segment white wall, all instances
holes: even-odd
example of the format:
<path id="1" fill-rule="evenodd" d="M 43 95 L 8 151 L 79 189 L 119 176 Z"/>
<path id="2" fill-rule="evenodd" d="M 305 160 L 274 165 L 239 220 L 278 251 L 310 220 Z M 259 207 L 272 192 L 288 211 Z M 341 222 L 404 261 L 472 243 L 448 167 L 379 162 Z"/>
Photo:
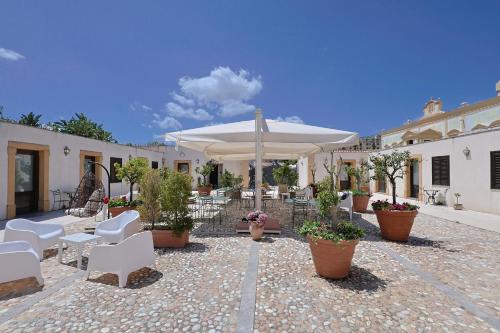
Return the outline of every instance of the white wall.
<path id="1" fill-rule="evenodd" d="M 173 169 L 175 160 L 187 160 L 191 161 L 192 170 L 191 171 L 191 175 L 193 179 L 192 184 L 194 190 L 197 186 L 197 180 L 199 176 L 195 171 L 195 168 L 199 166 L 200 167 L 204 164 L 210 160 L 210 158 L 205 157 L 204 153 L 181 147 L 180 146 L 177 152 L 174 147 L 170 146 L 165 147 L 166 155 L 166 167 Z M 227 170 L 233 173 L 237 176 L 242 174 L 240 161 L 222 161 L 219 163 L 223 164 L 223 170 Z"/>
<path id="2" fill-rule="evenodd" d="M 337 166 L 341 156 L 343 160 L 356 160 L 356 166 L 359 166 L 362 160 L 367 162 L 369 154 L 367 152 L 357 151 L 340 151 L 338 152 L 334 152 L 333 158 L 334 160 L 334 165 Z M 316 166 L 316 170 L 315 181 L 318 182 L 322 180 L 329 175 L 327 173 L 323 165 L 326 157 L 328 160 L 328 165 L 330 162 L 330 153 L 319 153 L 314 155 L 314 162 Z M 303 188 L 308 185 L 308 158 L 301 158 L 298 163 L 299 171 L 299 187 Z"/>
<path id="3" fill-rule="evenodd" d="M 158 161 L 160 168 L 162 164 L 163 152 L 109 143 L 97 140 L 59 133 L 21 125 L 0 122 L 0 219 L 4 219 L 6 215 L 7 193 L 7 165 L 8 161 L 7 148 L 9 141 L 14 141 L 44 145 L 48 145 L 50 150 L 49 165 L 49 190 L 60 189 L 64 191 L 72 192 L 78 186 L 80 179 L 80 150 L 103 152 L 103 163 L 109 170 L 110 164 L 110 157 L 122 158 L 124 164 L 128 160 L 129 154 L 133 157 L 144 157 L 150 161 Z M 111 196 L 126 194 L 128 191 L 128 183 L 111 183 Z M 66 145 L 72 150 L 69 155 L 65 156 L 63 151 Z M 103 170 L 102 177 L 105 188 L 107 187 L 107 178 Z M 53 197 L 49 195 L 51 202 Z"/>
<path id="4" fill-rule="evenodd" d="M 446 192 L 446 204 L 452 206 L 455 201 L 453 194 L 457 192 L 461 194 L 460 202 L 464 204 L 464 209 L 500 214 L 500 190 L 490 188 L 490 151 L 500 151 L 500 128 L 491 130 L 467 134 L 454 138 L 450 138 L 437 141 L 418 144 L 398 148 L 398 150 L 408 150 L 413 155 L 422 154 L 422 181 L 420 186 L 426 189 L 430 188 L 439 189 L 442 193 Z M 432 169 L 431 162 L 433 156 L 443 156 L 450 155 L 450 186 L 432 186 Z M 404 197 L 404 189 L 403 180 L 398 179 L 396 193 L 399 197 Z M 466 158 L 463 151 L 467 146 L 471 152 L 470 159 Z M 388 153 L 392 150 L 384 150 L 380 153 Z"/>

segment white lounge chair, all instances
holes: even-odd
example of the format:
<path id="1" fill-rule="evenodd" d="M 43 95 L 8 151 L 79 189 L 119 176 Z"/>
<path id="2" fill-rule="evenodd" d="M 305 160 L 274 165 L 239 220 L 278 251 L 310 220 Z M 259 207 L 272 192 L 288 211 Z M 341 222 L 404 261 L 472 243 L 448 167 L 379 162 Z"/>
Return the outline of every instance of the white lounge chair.
<path id="1" fill-rule="evenodd" d="M 353 205 L 352 192 L 344 192 L 347 193 L 347 197 L 345 199 L 340 201 L 339 208 L 340 209 L 348 212 L 350 220 L 352 220 L 353 209 Z M 342 196 L 343 193 L 339 193 L 339 196 Z"/>
<path id="2" fill-rule="evenodd" d="M 125 287 L 127 282 L 128 275 L 132 272 L 144 267 L 155 264 L 156 257 L 154 251 L 152 235 L 151 231 L 145 231 L 131 236 L 116 245 L 98 245 L 91 249 L 85 279 L 88 279 L 91 271 L 110 272 L 118 275 L 119 281 L 119 287 Z"/>
<path id="3" fill-rule="evenodd" d="M 140 225 L 139 221 L 140 217 L 139 213 L 135 210 L 131 210 L 123 212 L 117 216 L 99 223 L 96 227 L 94 234 L 102 237 L 106 242 L 113 243 L 118 243 L 130 236 L 140 231 Z"/>
<path id="4" fill-rule="evenodd" d="M 63 226 L 58 224 L 52 224 L 40 222 L 35 222 L 25 219 L 13 219 L 6 223 L 4 238 L 4 242 L 13 241 L 27 241 L 35 251 L 40 259 L 43 260 L 43 250 L 57 244 L 59 237 L 65 236 L 65 232 Z"/>
<path id="5" fill-rule="evenodd" d="M 0 268 L 0 283 L 12 281 L 30 277 L 35 277 L 40 285 L 45 284 L 41 274 L 40 258 L 28 242 L 24 241 L 13 241 L 9 242 L 0 243 Z"/>

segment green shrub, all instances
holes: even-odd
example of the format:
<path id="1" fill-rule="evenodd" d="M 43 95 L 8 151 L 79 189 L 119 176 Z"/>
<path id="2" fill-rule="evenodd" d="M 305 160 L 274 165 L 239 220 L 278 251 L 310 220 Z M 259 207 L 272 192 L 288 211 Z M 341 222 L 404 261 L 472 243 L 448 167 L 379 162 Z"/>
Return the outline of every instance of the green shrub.
<path id="1" fill-rule="evenodd" d="M 301 235 L 310 237 L 316 239 L 330 240 L 335 243 L 345 240 L 353 240 L 362 238 L 365 234 L 364 230 L 349 221 L 341 221 L 333 228 L 322 222 L 318 221 L 305 221 L 304 223 L 298 231 Z"/>

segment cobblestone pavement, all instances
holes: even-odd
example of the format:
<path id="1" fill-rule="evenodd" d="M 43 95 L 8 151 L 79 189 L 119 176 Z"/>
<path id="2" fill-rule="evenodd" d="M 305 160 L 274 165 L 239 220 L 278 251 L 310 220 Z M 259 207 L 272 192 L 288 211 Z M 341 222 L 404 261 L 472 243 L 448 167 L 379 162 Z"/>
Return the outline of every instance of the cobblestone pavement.
<path id="1" fill-rule="evenodd" d="M 290 209 L 277 203 L 267 208 L 271 216 L 280 218 L 285 227 L 282 236 L 267 236 L 260 243 L 254 326 L 255 332 L 294 332 L 409 331 L 494 332 L 500 310 L 499 278 L 500 235 L 420 214 L 415 222 L 411 240 L 406 244 L 381 241 L 375 217 L 371 214 L 355 215 L 355 222 L 367 230 L 367 236 L 358 245 L 349 277 L 340 281 L 327 280 L 316 276 L 307 243 L 293 232 Z M 0 284 L 0 332 L 158 332 L 213 331 L 232 332 L 236 330 L 244 278 L 248 263 L 251 238 L 234 234 L 234 224 L 249 209 L 231 204 L 224 219 L 198 223 L 192 233 L 190 245 L 181 250 L 157 250 L 156 268 L 145 268 L 131 274 L 126 288 L 118 288 L 116 275 L 93 272 L 89 281 L 83 281 L 76 268 L 71 247 L 65 251 L 65 264 L 59 264 L 53 250 L 47 251 L 42 267 L 46 284 L 41 291 L 33 281 L 24 281 L 29 287 L 12 292 L 19 287 L 12 284 Z M 493 321 L 482 318 L 461 303 L 461 299 L 451 297 L 407 265 L 406 261 L 448 286 L 489 316 Z M 67 233 L 80 231 L 94 222 L 78 222 L 65 227 Z M 60 282 L 69 276 L 74 276 L 66 283 Z M 404 260 L 395 260 L 394 252 Z"/>

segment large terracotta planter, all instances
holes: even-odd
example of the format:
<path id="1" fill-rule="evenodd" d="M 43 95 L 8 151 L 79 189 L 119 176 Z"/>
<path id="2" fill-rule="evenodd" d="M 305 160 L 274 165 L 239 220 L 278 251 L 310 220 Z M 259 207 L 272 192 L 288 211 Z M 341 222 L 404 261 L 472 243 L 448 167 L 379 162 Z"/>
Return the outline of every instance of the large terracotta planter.
<path id="1" fill-rule="evenodd" d="M 169 230 L 152 230 L 153 241 L 154 247 L 163 248 L 181 248 L 185 246 L 189 243 L 189 231 L 185 231 L 180 235 L 176 235 L 173 231 Z"/>
<path id="2" fill-rule="evenodd" d="M 381 231 L 382 237 L 388 240 L 397 241 L 407 241 L 413 224 L 414 220 L 418 213 L 416 210 L 412 211 L 405 211 L 383 210 L 376 210 L 375 212 Z"/>
<path id="3" fill-rule="evenodd" d="M 360 190 L 368 193 L 370 192 L 370 188 L 369 185 L 361 185 L 360 188 Z"/>
<path id="4" fill-rule="evenodd" d="M 197 189 L 199 195 L 202 196 L 209 196 L 212 190 L 212 186 L 211 185 L 209 186 L 198 186 Z"/>
<path id="5" fill-rule="evenodd" d="M 365 213 L 367 210 L 367 208 L 369 201 L 370 196 L 368 195 L 354 195 L 353 198 L 353 210 L 356 212 L 361 213 Z"/>
<path id="6" fill-rule="evenodd" d="M 113 218 L 119 215 L 125 211 L 131 210 L 135 209 L 135 207 L 125 206 L 121 206 L 119 207 L 115 207 L 109 208 L 109 211 Z"/>
<path id="7" fill-rule="evenodd" d="M 359 240 L 342 241 L 335 243 L 329 240 L 315 239 L 308 236 L 307 239 L 308 240 L 315 268 L 318 275 L 326 278 L 337 279 L 341 279 L 347 276 L 349 272 L 356 245 L 358 244 Z"/>
<path id="8" fill-rule="evenodd" d="M 249 225 L 249 230 L 253 240 L 257 241 L 261 239 L 264 231 L 264 226 L 259 226 L 255 223 L 250 222 Z"/>

